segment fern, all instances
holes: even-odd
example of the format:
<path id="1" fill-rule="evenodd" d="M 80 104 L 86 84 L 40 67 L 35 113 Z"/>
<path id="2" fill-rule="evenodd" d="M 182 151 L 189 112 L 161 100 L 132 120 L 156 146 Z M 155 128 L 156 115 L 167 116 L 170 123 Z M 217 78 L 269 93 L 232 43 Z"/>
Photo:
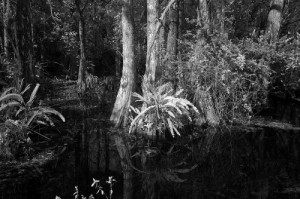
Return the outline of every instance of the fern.
<path id="1" fill-rule="evenodd" d="M 38 90 L 40 85 L 38 83 L 31 93 L 29 99 L 26 103 L 23 97 L 24 93 L 30 89 L 30 85 L 26 86 L 22 91 L 23 83 L 21 80 L 17 87 L 12 87 L 7 89 L 1 94 L 0 101 L 1 104 L 0 109 L 0 113 L 5 116 L 0 125 L 4 128 L 3 132 L 6 134 L 1 133 L 0 152 L 0 157 L 4 151 L 14 151 L 14 149 L 8 147 L 13 147 L 18 148 L 18 146 L 14 146 L 14 143 L 27 143 L 28 137 L 28 132 L 34 132 L 43 137 L 46 138 L 45 136 L 37 132 L 32 129 L 34 124 L 38 124 L 54 126 L 53 116 L 56 116 L 65 122 L 65 118 L 61 113 L 56 110 L 49 107 L 38 106 L 34 106 L 34 101 L 36 98 Z"/>
<path id="2" fill-rule="evenodd" d="M 137 107 L 130 106 L 131 111 L 137 115 L 132 119 L 131 125 L 130 123 L 129 133 L 135 132 L 138 128 L 142 129 L 145 127 L 150 128 L 150 133 L 153 133 L 157 130 L 161 132 L 168 129 L 174 138 L 175 134 L 181 136 L 178 129 L 183 125 L 181 120 L 184 116 L 190 120 L 191 120 L 190 114 L 190 110 L 198 112 L 197 108 L 188 100 L 180 97 L 183 91 L 184 90 L 178 90 L 176 93 L 169 82 L 160 86 L 155 87 L 151 85 L 149 86 L 144 86 L 144 97 L 137 93 L 133 93 L 133 97 L 136 97 L 138 102 L 142 102 L 143 106 L 139 108 Z"/>

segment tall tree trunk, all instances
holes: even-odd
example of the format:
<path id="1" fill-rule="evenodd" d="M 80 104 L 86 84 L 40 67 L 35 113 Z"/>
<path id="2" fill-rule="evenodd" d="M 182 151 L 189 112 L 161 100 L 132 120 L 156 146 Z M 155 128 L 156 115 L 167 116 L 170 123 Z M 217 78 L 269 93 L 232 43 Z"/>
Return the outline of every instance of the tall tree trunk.
<path id="1" fill-rule="evenodd" d="M 80 53 L 79 68 L 78 75 L 77 84 L 80 90 L 83 91 L 85 90 L 85 79 L 86 65 L 85 46 L 85 24 L 84 20 L 83 11 L 80 7 L 81 3 L 81 0 L 76 0 L 75 2 L 77 10 L 77 11 L 79 14 L 79 31 L 80 49 Z"/>
<path id="2" fill-rule="evenodd" d="M 177 80 L 176 75 L 177 69 L 173 63 L 175 60 L 177 56 L 178 36 L 179 18 L 178 1 L 176 0 L 176 2 L 170 7 L 169 14 L 169 27 L 167 43 L 167 69 L 168 73 L 166 74 L 165 74 L 167 79 L 173 82 L 174 86 L 178 85 L 177 84 Z"/>
<path id="3" fill-rule="evenodd" d="M 266 34 L 266 39 L 267 39 L 271 42 L 276 42 L 278 38 L 282 20 L 282 13 L 284 6 L 285 0 L 272 0 L 270 10 L 268 16 L 267 26 L 265 36 Z"/>
<path id="4" fill-rule="evenodd" d="M 198 9 L 198 14 L 197 18 L 198 24 L 202 29 L 203 30 L 203 34 L 206 35 L 210 34 L 210 17 L 208 1 L 206 0 L 199 0 Z"/>
<path id="5" fill-rule="evenodd" d="M 156 31 L 158 26 L 159 20 L 158 22 L 159 16 L 159 1 L 157 0 L 147 0 L 147 49 L 146 64 L 146 68 L 144 77 L 143 84 L 154 83 L 155 81 L 157 71 L 157 67 L 159 62 L 158 52 L 159 50 L 158 39 L 156 39 Z"/>
<path id="6" fill-rule="evenodd" d="M 122 76 L 119 89 L 114 107 L 110 119 L 116 128 L 125 127 L 128 121 L 128 114 L 129 108 L 131 101 L 132 92 L 134 87 L 135 81 L 135 46 L 134 39 L 135 41 L 134 30 L 133 5 L 133 0 L 123 0 L 122 13 L 122 21 L 123 61 L 123 65 Z M 120 156 L 123 173 L 123 199 L 132 199 L 132 179 L 133 171 L 131 165 L 131 158 L 130 149 L 128 143 L 126 139 L 126 131 L 121 132 L 117 131 L 114 138 L 119 155 Z"/>
<path id="7" fill-rule="evenodd" d="M 178 30 L 179 19 L 178 10 L 178 1 L 171 6 L 171 7 L 169 11 L 169 28 L 167 44 L 167 56 L 170 60 L 174 60 L 176 55 L 177 55 L 177 48 Z"/>
<path id="8" fill-rule="evenodd" d="M 9 32 L 9 20 L 11 16 L 11 9 L 10 0 L 3 0 L 4 8 L 3 27 L 4 26 L 3 38 L 4 40 L 4 55 L 7 57 L 9 57 L 9 34 L 8 36 Z"/>
<path id="9" fill-rule="evenodd" d="M 179 1 L 178 4 L 178 38 L 181 39 L 183 34 L 185 23 L 185 18 L 184 7 L 184 3 L 183 1 Z"/>
<path id="10" fill-rule="evenodd" d="M 17 2 L 16 21 L 17 35 L 15 39 L 16 40 L 16 44 L 18 47 L 18 52 L 15 52 L 19 58 L 20 60 L 18 61 L 19 65 L 19 69 L 21 69 L 21 73 L 25 83 L 30 83 L 34 81 L 33 66 L 32 62 L 33 52 L 32 36 L 31 31 L 30 11 L 30 5 L 31 1 L 29 0 L 18 0 Z"/>
<path id="11" fill-rule="evenodd" d="M 167 36 L 166 31 L 166 19 L 164 18 L 161 22 L 161 27 L 159 31 L 159 64 L 158 64 L 160 68 L 158 69 L 159 71 L 157 72 L 161 74 L 162 70 L 161 66 L 164 65 L 164 61 L 166 53 L 166 40 Z M 167 2 L 166 0 L 163 0 L 160 5 L 160 13 L 162 13 L 162 8 L 166 6 Z"/>

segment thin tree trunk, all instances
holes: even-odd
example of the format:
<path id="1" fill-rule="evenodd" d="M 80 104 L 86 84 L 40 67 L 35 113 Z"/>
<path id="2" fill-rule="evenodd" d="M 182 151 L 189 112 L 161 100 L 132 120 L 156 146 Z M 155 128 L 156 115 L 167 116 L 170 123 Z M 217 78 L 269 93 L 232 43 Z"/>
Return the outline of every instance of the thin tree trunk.
<path id="1" fill-rule="evenodd" d="M 144 77 L 143 84 L 154 83 L 156 78 L 157 68 L 159 61 L 158 53 L 159 49 L 158 41 L 156 38 L 156 32 L 158 24 L 159 12 L 159 1 L 157 0 L 147 0 L 147 49 L 146 64 L 146 68 Z"/>
<path id="2" fill-rule="evenodd" d="M 4 55 L 7 57 L 9 57 L 9 48 L 8 50 L 9 46 L 9 20 L 11 16 L 11 11 L 10 0 L 3 0 L 4 6 L 4 15 L 3 19 L 4 33 L 3 38 L 4 36 Z"/>
<path id="3" fill-rule="evenodd" d="M 206 35 L 210 34 L 210 21 L 209 6 L 207 0 L 199 0 L 198 9 L 198 14 L 197 18 L 198 24 L 203 30 L 204 35 Z"/>
<path id="4" fill-rule="evenodd" d="M 18 0 L 17 3 L 16 19 L 17 35 L 15 39 L 16 39 L 16 46 L 18 46 L 18 52 L 16 52 L 16 56 L 21 60 L 18 60 L 18 61 L 20 65 L 19 66 L 21 69 L 21 73 L 25 83 L 30 83 L 34 81 L 34 76 L 32 67 L 33 67 L 32 61 L 33 53 L 33 48 L 31 30 L 30 12 L 30 8 L 29 8 L 31 1 L 29 0 Z"/>
<path id="5" fill-rule="evenodd" d="M 20 48 L 18 34 L 17 22 L 14 22 L 14 35 L 15 43 L 12 43 L 12 44 L 14 51 L 14 55 L 17 63 L 16 66 L 17 64 L 15 71 L 16 69 L 16 75 L 15 73 L 16 77 L 15 78 L 17 81 L 22 78 L 22 71 L 23 73 L 22 66 L 22 58 L 20 52 Z"/>
<path id="6" fill-rule="evenodd" d="M 284 6 L 285 1 L 283 0 L 272 0 L 271 3 L 270 11 L 269 11 L 267 24 L 266 35 L 266 39 L 267 39 L 271 42 L 276 42 L 278 38 L 282 20 L 282 13 Z"/>
<path id="7" fill-rule="evenodd" d="M 133 0 L 123 0 L 122 13 L 122 20 L 123 62 L 123 68 L 121 81 L 115 104 L 110 119 L 116 128 L 125 127 L 128 121 L 128 114 L 129 108 L 131 101 L 131 97 L 135 82 L 135 46 L 134 39 L 135 41 L 134 30 L 133 5 Z M 131 165 L 131 158 L 130 149 L 127 142 L 126 137 L 127 132 L 123 131 L 124 132 L 116 132 L 114 139 L 120 157 L 123 173 L 123 199 L 132 199 L 133 190 L 132 189 L 132 179 L 133 171 Z"/>
<path id="8" fill-rule="evenodd" d="M 176 3 L 172 5 L 169 11 L 169 28 L 167 44 L 167 55 L 168 57 L 171 61 L 175 59 L 175 57 L 177 54 L 177 48 L 178 30 L 179 19 L 178 10 L 178 2 L 176 2 Z"/>
<path id="9" fill-rule="evenodd" d="M 158 62 L 159 68 L 157 69 L 158 71 L 158 76 L 161 76 L 162 72 L 162 67 L 164 64 L 165 59 L 166 55 L 166 44 L 167 34 L 166 29 L 167 31 L 166 24 L 166 18 L 164 18 L 161 22 L 161 27 L 159 31 L 159 64 Z M 166 0 L 163 0 L 161 4 L 160 5 L 160 13 L 162 13 L 162 8 L 166 6 L 167 2 Z"/>
<path id="10" fill-rule="evenodd" d="M 80 53 L 79 68 L 78 75 L 77 84 L 80 90 L 83 91 L 85 90 L 85 78 L 86 66 L 85 45 L 85 24 L 84 20 L 83 11 L 80 7 L 81 2 L 80 0 L 76 0 L 75 2 L 77 10 L 77 11 L 79 14 L 79 31 L 80 49 Z"/>
<path id="11" fill-rule="evenodd" d="M 178 38 L 181 39 L 183 34 L 185 23 L 184 5 L 184 2 L 183 1 L 179 1 L 178 4 L 178 16 L 179 14 L 178 19 Z"/>
<path id="12" fill-rule="evenodd" d="M 29 15 L 30 31 L 30 47 L 29 64 L 29 68 L 30 74 L 34 83 L 35 80 L 36 73 L 35 69 L 35 65 L 34 50 L 34 28 L 32 12 L 32 2 L 29 2 Z"/>

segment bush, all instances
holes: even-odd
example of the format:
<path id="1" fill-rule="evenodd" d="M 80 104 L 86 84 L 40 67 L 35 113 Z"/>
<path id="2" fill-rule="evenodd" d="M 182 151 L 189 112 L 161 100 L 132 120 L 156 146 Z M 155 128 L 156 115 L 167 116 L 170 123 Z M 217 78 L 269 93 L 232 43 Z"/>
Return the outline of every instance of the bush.
<path id="1" fill-rule="evenodd" d="M 229 40 L 217 37 L 211 37 L 210 41 L 200 38 L 196 35 L 188 35 L 186 40 L 182 41 L 182 48 L 184 52 L 177 63 L 177 68 L 171 70 L 176 70 L 175 74 L 179 87 L 185 89 L 188 93 L 190 98 L 192 99 L 196 90 L 200 90 L 208 92 L 212 98 L 214 108 L 218 117 L 223 123 L 236 120 L 247 121 L 254 114 L 253 110 L 266 103 L 270 79 L 272 72 L 269 66 L 269 58 L 267 57 L 269 46 L 266 44 L 257 43 L 250 39 L 236 44 Z M 251 44 L 254 54 L 248 49 Z M 175 73 L 166 71 L 167 74 Z"/>
<path id="2" fill-rule="evenodd" d="M 30 89 L 30 84 L 23 90 L 21 90 L 22 86 L 22 82 L 18 87 L 12 87 L 7 89 L 1 94 L 0 99 L 1 106 L 0 107 L 0 113 L 2 117 L 0 121 L 0 157 L 8 158 L 12 158 L 25 157 L 29 155 L 31 148 L 29 147 L 31 142 L 30 133 L 35 133 L 46 138 L 48 138 L 37 132 L 33 129 L 34 125 L 49 125 L 54 126 L 54 122 L 51 116 L 56 115 L 64 122 L 65 120 L 61 113 L 51 108 L 44 106 L 40 105 L 35 105 L 34 101 L 36 97 L 37 92 L 39 88 L 39 84 L 36 85 L 26 102 L 23 97 L 26 92 Z"/>
<path id="3" fill-rule="evenodd" d="M 191 120 L 190 113 L 191 115 L 190 109 L 196 112 L 198 112 L 197 108 L 188 100 L 180 97 L 183 91 L 182 89 L 175 92 L 171 83 L 167 83 L 159 86 L 155 86 L 150 84 L 144 85 L 144 95 L 142 96 L 137 93 L 134 93 L 133 96 L 137 98 L 137 101 L 142 102 L 143 105 L 139 107 L 135 107 L 131 106 L 132 120 L 129 131 L 130 133 L 136 130 L 150 136 L 156 135 L 157 131 L 163 135 L 167 129 L 171 134 L 174 138 L 175 134 L 180 135 L 178 129 L 182 127 L 184 118 Z"/>

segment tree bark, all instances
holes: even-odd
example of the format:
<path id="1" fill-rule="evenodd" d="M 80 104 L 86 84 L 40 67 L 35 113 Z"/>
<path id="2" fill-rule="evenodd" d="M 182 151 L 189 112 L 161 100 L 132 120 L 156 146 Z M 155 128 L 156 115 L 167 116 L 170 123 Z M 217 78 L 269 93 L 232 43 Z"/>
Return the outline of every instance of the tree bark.
<path id="1" fill-rule="evenodd" d="M 83 13 L 83 10 L 80 8 L 81 0 L 76 0 L 75 2 L 78 14 L 79 14 L 79 31 L 80 49 L 80 53 L 79 68 L 78 75 L 77 84 L 80 90 L 83 91 L 85 90 L 85 79 L 86 65 L 85 46 L 85 25 Z"/>
<path id="2" fill-rule="evenodd" d="M 178 38 L 181 39 L 183 34 L 185 23 L 185 18 L 184 7 L 184 3 L 183 1 L 179 1 L 178 4 Z"/>
<path id="3" fill-rule="evenodd" d="M 175 66 L 174 61 L 175 61 L 177 57 L 178 35 L 179 22 L 179 18 L 178 1 L 176 0 L 174 4 L 170 7 L 169 14 L 169 28 L 167 42 L 167 53 L 166 58 L 167 56 L 167 61 L 166 65 L 168 74 L 167 72 L 164 76 L 174 84 L 174 86 L 177 85 L 177 80 L 176 76 L 177 68 L 175 68 Z"/>
<path id="4" fill-rule="evenodd" d="M 128 121 L 128 114 L 129 108 L 131 101 L 131 97 L 135 82 L 135 45 L 133 9 L 133 0 L 123 0 L 122 13 L 122 24 L 123 58 L 123 65 L 122 76 L 120 85 L 115 104 L 110 119 L 116 128 L 125 127 Z M 119 155 L 120 156 L 123 173 L 123 199 L 132 199 L 132 178 L 133 170 L 131 166 L 131 158 L 130 149 L 128 145 L 128 141 L 126 139 L 126 135 L 125 130 L 121 132 L 116 132 L 114 138 Z"/>
<path id="5" fill-rule="evenodd" d="M 143 84 L 154 83 L 155 81 L 157 70 L 156 72 L 159 61 L 159 53 L 158 55 L 159 49 L 158 41 L 156 38 L 156 32 L 159 21 L 158 22 L 159 16 L 159 1 L 157 0 L 147 0 L 147 49 L 146 64 L 146 68 L 144 77 Z"/>
<path id="6" fill-rule="evenodd" d="M 3 0 L 4 6 L 4 11 L 3 22 L 4 30 L 3 34 L 4 44 L 4 55 L 7 57 L 9 57 L 9 34 L 8 36 L 9 32 L 9 20 L 11 16 L 11 9 L 10 0 Z"/>
<path id="7" fill-rule="evenodd" d="M 161 22 L 161 27 L 159 31 L 159 61 L 158 66 L 159 64 L 158 72 L 156 73 L 160 74 L 157 76 L 160 76 L 162 72 L 162 67 L 164 64 L 166 53 L 166 44 L 167 34 L 166 29 L 167 31 L 166 24 L 166 19 L 164 18 Z M 162 8 L 166 6 L 167 2 L 166 0 L 163 0 L 160 5 L 160 11 L 162 14 Z"/>
<path id="8" fill-rule="evenodd" d="M 171 61 L 174 60 L 177 54 L 177 48 L 178 30 L 179 19 L 178 10 L 178 1 L 171 6 L 171 7 L 169 11 L 169 28 L 167 44 L 167 56 Z"/>
<path id="9" fill-rule="evenodd" d="M 284 6 L 285 1 L 283 0 L 272 0 L 270 10 L 268 15 L 267 26 L 265 35 L 267 40 L 268 40 L 271 42 L 276 42 L 278 39 L 280 29 L 282 20 L 282 13 Z"/>
<path id="10" fill-rule="evenodd" d="M 24 81 L 27 85 L 27 83 L 31 83 L 34 81 L 35 77 L 34 73 L 32 60 L 33 54 L 33 47 L 31 29 L 31 21 L 29 13 L 30 13 L 30 5 L 31 1 L 29 0 L 18 0 L 17 2 L 16 21 L 16 25 L 15 29 L 16 33 L 15 39 L 15 43 L 17 47 L 15 47 L 15 53 L 18 59 L 19 71 L 18 70 L 19 76 L 20 79 L 20 76 L 24 78 Z"/>
<path id="11" fill-rule="evenodd" d="M 197 17 L 198 25 L 203 29 L 203 33 L 207 35 L 210 34 L 210 19 L 209 6 L 207 0 L 199 0 L 198 4 Z"/>

